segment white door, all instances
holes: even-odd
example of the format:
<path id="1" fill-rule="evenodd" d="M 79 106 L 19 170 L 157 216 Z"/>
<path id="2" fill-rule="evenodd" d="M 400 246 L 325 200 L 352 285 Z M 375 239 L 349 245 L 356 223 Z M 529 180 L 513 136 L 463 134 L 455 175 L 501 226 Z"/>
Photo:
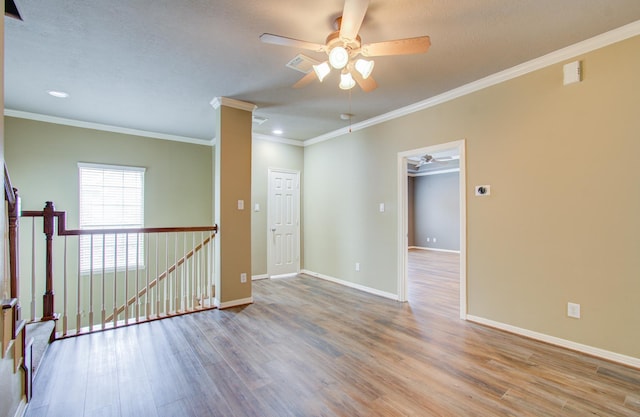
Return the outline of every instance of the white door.
<path id="1" fill-rule="evenodd" d="M 268 274 L 272 277 L 291 275 L 299 272 L 299 191 L 299 172 L 285 170 L 269 169 L 268 220 L 267 250 L 268 262 Z"/>

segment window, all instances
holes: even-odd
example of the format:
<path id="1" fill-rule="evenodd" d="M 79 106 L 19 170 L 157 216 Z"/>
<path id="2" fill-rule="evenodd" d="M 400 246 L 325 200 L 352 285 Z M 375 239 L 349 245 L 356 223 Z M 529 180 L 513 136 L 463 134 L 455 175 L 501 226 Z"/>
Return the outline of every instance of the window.
<path id="1" fill-rule="evenodd" d="M 79 163 L 79 229 L 107 229 L 140 228 L 144 227 L 144 168 Z M 142 235 L 134 234 L 118 234 L 116 243 L 115 235 L 94 235 L 93 239 L 88 234 L 80 237 L 80 268 L 82 273 L 89 273 L 92 268 L 95 273 L 105 270 L 113 271 L 116 266 L 119 270 L 124 269 L 125 265 L 129 268 L 144 267 L 144 241 Z"/>

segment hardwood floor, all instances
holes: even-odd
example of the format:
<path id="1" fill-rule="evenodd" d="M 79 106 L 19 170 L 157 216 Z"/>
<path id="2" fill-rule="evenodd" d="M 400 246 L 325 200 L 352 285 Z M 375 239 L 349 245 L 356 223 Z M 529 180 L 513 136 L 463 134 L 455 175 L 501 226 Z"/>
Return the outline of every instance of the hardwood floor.
<path id="1" fill-rule="evenodd" d="M 640 371 L 459 320 L 457 255 L 413 250 L 410 254 L 410 302 L 399 303 L 307 276 L 254 282 L 254 304 L 241 308 L 208 311 L 55 342 L 50 348 L 35 383 L 35 393 L 26 416 L 40 416 L 278 416 L 623 416 L 640 415 Z"/>

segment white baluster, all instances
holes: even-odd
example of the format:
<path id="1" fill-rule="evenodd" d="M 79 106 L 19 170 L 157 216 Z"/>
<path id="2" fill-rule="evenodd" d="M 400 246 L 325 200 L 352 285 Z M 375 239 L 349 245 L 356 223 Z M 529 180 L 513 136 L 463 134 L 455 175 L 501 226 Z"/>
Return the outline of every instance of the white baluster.
<path id="1" fill-rule="evenodd" d="M 128 279 L 129 263 L 128 258 L 129 260 L 129 235 L 127 232 L 125 235 L 125 272 L 124 295 L 124 322 L 127 326 L 129 317 L 128 300 Z"/>
<path id="2" fill-rule="evenodd" d="M 94 258 L 93 260 L 94 254 L 93 252 L 94 248 L 93 246 L 94 242 L 94 236 L 92 233 L 90 236 L 90 265 L 89 296 L 89 331 L 91 332 L 93 329 L 93 282 Z"/>
<path id="3" fill-rule="evenodd" d="M 209 252 L 208 256 L 209 266 L 207 273 L 208 284 L 209 302 L 209 307 L 213 307 L 214 303 L 214 290 L 213 286 L 215 281 L 214 280 L 213 272 L 214 270 L 214 244 L 213 235 L 210 235 L 209 248 Z"/>
<path id="4" fill-rule="evenodd" d="M 159 290 L 160 286 L 158 268 L 158 259 L 159 253 L 158 244 L 159 246 L 158 237 L 159 233 L 155 233 L 155 265 L 154 276 L 156 281 L 155 292 L 156 305 L 155 314 L 157 318 L 160 313 L 160 303 Z"/>
<path id="5" fill-rule="evenodd" d="M 139 322 L 140 315 L 139 294 L 139 249 L 140 235 L 138 232 L 136 235 L 136 271 L 135 278 L 136 276 L 135 291 L 135 318 L 136 322 Z"/>
<path id="6" fill-rule="evenodd" d="M 64 268 L 63 277 L 63 335 L 67 335 L 67 329 L 68 323 L 67 325 L 68 315 L 68 291 L 67 278 L 68 280 L 67 273 L 67 235 L 64 238 L 64 256 L 63 254 L 64 259 L 63 270 Z"/>
<path id="7" fill-rule="evenodd" d="M 188 276 L 187 251 L 187 232 L 183 232 L 183 249 L 182 251 L 183 255 L 181 258 L 183 259 L 182 272 L 182 280 L 181 284 L 182 298 L 182 311 L 188 311 Z"/>
<path id="8" fill-rule="evenodd" d="M 114 233 L 114 272 L 113 295 L 113 328 L 117 327 L 118 313 L 117 293 L 118 269 L 118 235 Z"/>
<path id="9" fill-rule="evenodd" d="M 175 313 L 179 310 L 180 300 L 180 295 L 178 291 L 178 267 L 177 263 L 178 257 L 177 258 L 178 250 L 178 233 L 176 233 L 174 239 L 174 274 L 175 272 L 174 279 L 174 307 L 173 312 Z"/>
<path id="10" fill-rule="evenodd" d="M 78 266 L 77 287 L 77 303 L 76 308 L 77 312 L 76 317 L 76 334 L 80 333 L 81 329 L 81 277 L 82 273 L 81 268 L 81 242 L 82 236 L 78 236 L 78 253 L 77 262 Z"/>
<path id="11" fill-rule="evenodd" d="M 145 294 L 145 316 L 147 320 L 150 318 L 151 312 L 151 306 L 150 291 L 149 284 L 150 286 L 149 277 L 150 266 L 149 263 L 149 234 L 145 232 L 144 236 L 145 242 L 145 266 L 146 284 L 145 289 L 146 287 Z"/>
<path id="12" fill-rule="evenodd" d="M 31 304 L 30 306 L 31 320 L 36 320 L 36 243 L 35 232 L 36 228 L 35 225 L 35 217 L 32 217 L 32 256 L 31 279 Z"/>
<path id="13" fill-rule="evenodd" d="M 101 308 L 101 328 L 105 330 L 106 316 L 105 302 L 106 292 L 105 276 L 106 252 L 106 235 L 102 233 L 102 277 L 101 275 L 102 283 Z"/>
<path id="14" fill-rule="evenodd" d="M 196 257 L 196 253 L 195 248 L 196 250 L 195 232 L 192 232 L 192 243 L 191 272 L 191 288 L 190 292 L 191 304 L 192 309 L 195 309 L 197 305 L 196 276 L 195 275 Z"/>
<path id="15" fill-rule="evenodd" d="M 168 235 L 169 237 L 168 231 L 165 235 L 165 268 L 164 291 L 164 299 L 165 303 L 164 314 L 167 315 L 170 309 L 170 301 L 171 299 L 168 292 L 170 290 L 169 279 L 169 259 L 168 250 L 169 242 Z"/>

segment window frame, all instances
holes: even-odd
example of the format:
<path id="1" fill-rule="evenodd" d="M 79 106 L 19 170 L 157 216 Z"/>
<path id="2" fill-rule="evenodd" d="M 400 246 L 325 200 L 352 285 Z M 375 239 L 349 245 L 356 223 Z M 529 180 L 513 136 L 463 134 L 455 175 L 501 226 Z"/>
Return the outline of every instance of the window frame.
<path id="1" fill-rule="evenodd" d="M 144 228 L 145 192 L 145 178 L 146 168 L 142 167 L 121 165 L 78 162 L 78 169 L 78 229 L 85 230 L 107 229 L 111 228 L 124 229 L 128 228 L 135 229 Z M 83 169 L 90 169 L 104 171 L 112 171 L 120 173 L 131 172 L 140 173 L 140 187 L 136 187 L 139 193 L 140 203 L 138 207 L 141 222 L 133 225 L 111 224 L 83 225 L 85 214 L 83 210 L 83 200 L 86 196 L 87 185 L 83 183 Z M 102 245 L 103 239 L 101 235 L 97 235 L 93 240 L 93 269 L 90 255 L 83 256 L 83 251 L 90 250 L 91 235 L 81 235 L 79 241 L 79 266 L 81 275 L 86 275 L 98 273 L 117 272 L 128 270 L 145 269 L 144 248 L 145 241 L 144 235 L 119 233 L 118 238 L 118 250 L 118 259 L 124 251 L 124 244 L 120 241 L 127 241 L 135 245 L 136 235 L 139 240 L 137 255 L 137 264 L 135 259 L 137 250 L 133 249 L 134 259 L 129 258 L 126 266 L 124 258 L 120 263 L 114 258 L 103 266 L 101 261 L 97 265 L 94 260 L 102 258 Z M 111 237 L 111 242 L 105 241 L 105 247 L 115 246 L 114 237 Z M 104 182 L 101 195 L 104 199 Z M 105 239 L 109 241 L 109 236 L 114 236 L 106 234 Z M 85 210 L 88 205 L 84 205 Z"/>

